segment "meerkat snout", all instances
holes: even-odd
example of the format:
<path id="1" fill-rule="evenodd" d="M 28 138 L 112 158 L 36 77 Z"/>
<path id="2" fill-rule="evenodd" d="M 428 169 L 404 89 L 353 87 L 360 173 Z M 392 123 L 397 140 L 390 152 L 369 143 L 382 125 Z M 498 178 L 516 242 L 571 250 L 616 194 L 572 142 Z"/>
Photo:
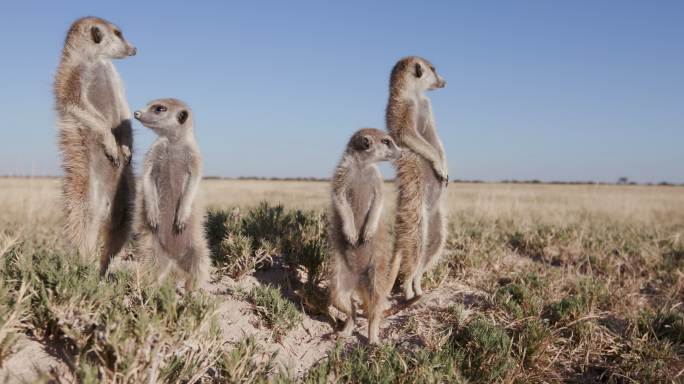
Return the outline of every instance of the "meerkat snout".
<path id="1" fill-rule="evenodd" d="M 134 112 L 134 116 L 136 119 L 140 119 L 141 115 L 142 117 L 142 112 L 140 111 L 136 111 Z"/>

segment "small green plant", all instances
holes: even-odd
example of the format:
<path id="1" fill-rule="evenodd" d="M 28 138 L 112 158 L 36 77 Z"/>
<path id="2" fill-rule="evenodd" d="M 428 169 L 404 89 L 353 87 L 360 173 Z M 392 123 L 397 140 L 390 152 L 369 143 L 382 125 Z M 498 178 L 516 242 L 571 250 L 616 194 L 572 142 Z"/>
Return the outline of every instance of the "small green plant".
<path id="1" fill-rule="evenodd" d="M 515 318 L 521 317 L 530 313 L 534 310 L 530 291 L 523 285 L 515 283 L 511 283 L 498 288 L 494 296 L 494 301 L 508 312 Z"/>
<path id="2" fill-rule="evenodd" d="M 641 334 L 647 333 L 652 335 L 661 340 L 668 340 L 676 345 L 684 345 L 684 314 L 670 309 L 662 309 L 655 311 L 649 309 L 640 311 L 637 321 L 637 327 Z"/>
<path id="3" fill-rule="evenodd" d="M 453 350 L 447 347 L 439 351 L 418 350 L 414 351 L 403 349 L 392 344 L 387 344 L 377 347 L 369 347 L 361 345 L 356 345 L 346 351 L 339 342 L 334 349 L 329 353 L 327 359 L 310 369 L 302 381 L 306 383 L 325 383 L 329 382 L 342 383 L 450 383 L 458 384 L 468 382 L 460 373 L 456 356 Z"/>
<path id="4" fill-rule="evenodd" d="M 238 234 L 229 234 L 222 240 L 218 250 L 218 254 L 214 261 L 220 272 L 225 273 L 237 280 L 241 278 L 245 275 L 272 263 L 272 258 L 268 251 L 260 248 L 255 251 L 252 247 L 253 241 L 249 236 Z"/>
<path id="5" fill-rule="evenodd" d="M 525 367 L 534 368 L 540 356 L 547 352 L 547 346 L 552 339 L 552 335 L 547 325 L 537 318 L 529 321 L 525 321 L 517 331 L 513 334 L 513 346 L 517 358 L 522 362 Z"/>
<path id="6" fill-rule="evenodd" d="M 259 205 L 249 210 L 242 220 L 242 229 L 246 235 L 250 236 L 253 240 L 253 246 L 256 248 L 260 246 L 263 241 L 267 241 L 273 244 L 277 244 L 286 228 L 286 213 L 282 205 L 270 205 L 267 201 L 262 201 Z"/>
<path id="7" fill-rule="evenodd" d="M 219 274 L 226 274 L 235 279 L 239 279 L 257 269 L 261 269 L 272 265 L 273 257 L 277 251 L 267 239 L 257 240 L 248 235 L 248 226 L 254 226 L 252 214 L 243 219 L 236 209 L 229 213 L 225 211 L 214 211 L 210 212 L 207 219 L 206 228 L 213 260 Z"/>
<path id="8" fill-rule="evenodd" d="M 284 298 L 278 288 L 268 285 L 256 285 L 249 293 L 248 297 L 254 306 L 255 311 L 263 320 L 268 328 L 273 331 L 274 339 L 279 341 L 293 328 L 301 321 L 301 314 L 297 309 L 292 302 Z"/>
<path id="9" fill-rule="evenodd" d="M 512 366 L 512 361 L 510 355 L 511 340 L 504 329 L 480 317 L 476 317 L 463 326 L 456 330 L 452 336 L 452 342 L 459 357 L 462 372 L 470 379 L 480 382 L 491 382 L 504 378 L 507 372 Z"/>
<path id="10" fill-rule="evenodd" d="M 267 377 L 275 372 L 275 367 L 274 361 L 276 356 L 275 352 L 271 354 L 264 352 L 253 337 L 249 337 L 240 341 L 229 350 L 225 350 L 221 353 L 217 363 L 218 370 L 213 382 L 242 383 L 268 383 Z"/>
<path id="11" fill-rule="evenodd" d="M 572 321 L 576 320 L 590 312 L 594 306 L 598 305 L 607 298 L 607 293 L 603 284 L 596 280 L 589 278 L 580 281 L 576 286 L 572 287 L 570 294 L 558 301 L 550 304 L 545 311 L 546 317 L 554 324 L 563 321 Z"/>
<path id="12" fill-rule="evenodd" d="M 297 211 L 289 212 L 285 220 L 285 229 L 281 243 L 284 256 L 284 262 L 296 275 L 294 279 L 295 284 L 305 307 L 314 313 L 326 313 L 328 304 L 327 299 L 329 295 L 325 283 L 328 276 L 329 260 L 327 254 L 327 220 L 324 214 L 311 211 Z"/>

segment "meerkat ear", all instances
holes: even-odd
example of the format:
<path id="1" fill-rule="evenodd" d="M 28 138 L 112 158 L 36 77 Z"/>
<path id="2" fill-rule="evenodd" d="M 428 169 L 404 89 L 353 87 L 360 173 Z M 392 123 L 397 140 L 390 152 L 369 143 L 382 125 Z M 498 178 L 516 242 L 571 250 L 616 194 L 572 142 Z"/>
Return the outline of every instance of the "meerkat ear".
<path id="1" fill-rule="evenodd" d="M 422 67 L 420 63 L 415 63 L 415 75 L 418 79 L 419 78 L 421 77 L 423 72 Z"/>
<path id="2" fill-rule="evenodd" d="M 97 44 L 98 44 L 102 41 L 103 35 L 101 31 L 98 26 L 95 26 L 91 27 L 91 36 L 93 41 Z"/>
<path id="3" fill-rule="evenodd" d="M 181 125 L 185 123 L 188 117 L 188 112 L 185 110 L 181 110 L 177 115 L 177 119 L 178 121 Z"/>

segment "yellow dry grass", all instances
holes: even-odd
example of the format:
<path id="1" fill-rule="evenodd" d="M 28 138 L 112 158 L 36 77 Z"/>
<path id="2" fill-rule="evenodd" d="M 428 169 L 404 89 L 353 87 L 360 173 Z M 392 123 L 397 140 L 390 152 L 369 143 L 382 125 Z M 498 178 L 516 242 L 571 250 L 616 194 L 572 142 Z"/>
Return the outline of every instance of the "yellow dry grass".
<path id="1" fill-rule="evenodd" d="M 476 183 L 458 183 L 448 186 L 447 208 L 450 214 L 464 213 L 473 217 L 511 219 L 522 222 L 562 223 L 582 215 L 599 216 L 621 221 L 632 221 L 642 223 L 662 223 L 684 214 L 684 187 L 654 186 L 570 185 Z M 251 207 L 264 200 L 273 204 L 282 203 L 286 208 L 307 209 L 326 209 L 329 203 L 329 186 L 328 182 L 305 181 L 226 180 L 203 180 L 201 196 L 206 208 Z M 3 212 L 0 225 L 30 225 L 58 220 L 60 211 L 59 193 L 61 184 L 58 179 L 44 178 L 0 178 L 0 208 Z M 388 213 L 393 210 L 395 193 L 393 184 L 389 181 L 386 185 Z"/>

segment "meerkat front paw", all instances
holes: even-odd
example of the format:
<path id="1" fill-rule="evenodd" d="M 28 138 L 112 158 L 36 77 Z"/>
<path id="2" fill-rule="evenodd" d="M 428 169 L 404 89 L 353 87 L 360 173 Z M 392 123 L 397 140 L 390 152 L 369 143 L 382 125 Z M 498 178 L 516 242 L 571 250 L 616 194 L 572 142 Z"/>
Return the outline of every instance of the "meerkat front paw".
<path id="1" fill-rule="evenodd" d="M 186 225 L 187 219 L 181 218 L 177 216 L 175 220 L 174 221 L 174 231 L 175 229 L 176 233 L 180 233 L 183 232 L 186 227 Z"/>
<path id="2" fill-rule="evenodd" d="M 370 227 L 365 229 L 362 235 L 359 239 L 359 245 L 367 242 L 371 240 L 375 234 L 377 230 L 377 228 L 370 228 Z"/>
<path id="3" fill-rule="evenodd" d="M 126 165 L 130 164 L 132 156 L 132 154 L 130 148 L 126 145 L 122 145 L 121 147 L 121 151 L 123 155 L 123 161 L 125 165 Z"/>
<path id="4" fill-rule="evenodd" d="M 346 239 L 347 243 L 355 247 L 358 245 L 358 235 L 354 232 L 356 231 L 344 231 L 345 241 Z"/>
<path id="5" fill-rule="evenodd" d="M 435 175 L 440 182 L 447 186 L 449 178 L 448 177 L 448 173 L 447 169 L 440 164 L 433 164 L 433 168 Z"/>
<path id="6" fill-rule="evenodd" d="M 106 158 L 115 166 L 118 167 L 120 163 L 117 144 L 115 139 L 113 135 L 106 135 L 102 143 Z"/>
<path id="7" fill-rule="evenodd" d="M 344 225 L 342 229 L 343 234 L 346 242 L 351 245 L 355 247 L 357 245 L 358 239 L 359 241 L 357 232 L 355 228 L 353 228 L 353 224 L 351 225 Z"/>
<path id="8" fill-rule="evenodd" d="M 153 231 L 157 231 L 157 230 L 159 226 L 159 213 L 152 213 L 148 212 L 147 217 L 148 225 L 151 227 Z"/>

